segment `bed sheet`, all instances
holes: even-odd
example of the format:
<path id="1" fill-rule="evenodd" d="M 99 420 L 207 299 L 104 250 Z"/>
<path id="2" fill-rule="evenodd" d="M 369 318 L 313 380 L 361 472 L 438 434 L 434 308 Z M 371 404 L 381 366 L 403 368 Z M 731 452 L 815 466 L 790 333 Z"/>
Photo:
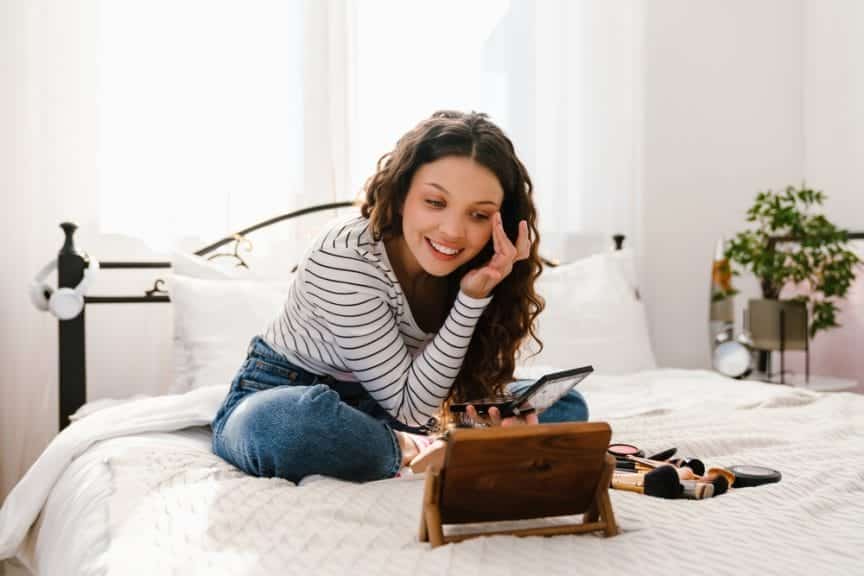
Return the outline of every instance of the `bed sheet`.
<path id="1" fill-rule="evenodd" d="M 476 539 L 432 550 L 417 540 L 423 477 L 408 477 L 360 485 L 316 476 L 296 485 L 283 480 L 250 478 L 210 453 L 207 428 L 106 439 L 93 446 L 64 471 L 44 507 L 38 528 L 31 531 L 33 562 L 45 575 L 49 566 L 76 566 L 84 573 L 131 574 L 431 574 L 482 573 L 521 574 L 624 573 L 663 574 L 684 569 L 690 574 L 851 574 L 864 562 L 864 532 L 859 525 L 864 513 L 864 395 L 826 394 L 754 382 L 731 381 L 708 372 L 663 370 L 625 376 L 591 377 L 580 386 L 592 409 L 592 420 L 609 420 L 615 441 L 636 443 L 649 452 L 677 445 L 680 454 L 700 457 L 709 465 L 759 464 L 783 471 L 780 484 L 737 490 L 709 500 L 665 500 L 612 490 L 611 497 L 622 535 L 609 539 L 591 535 L 520 539 L 504 536 Z M 75 482 L 90 469 L 94 499 L 79 515 L 69 508 L 64 494 L 82 494 Z M 92 534 L 89 558 L 70 534 L 84 534 L 87 525 L 101 527 L 102 535 Z"/>
<path id="2" fill-rule="evenodd" d="M 105 572 L 104 553 L 108 551 L 115 525 L 133 509 L 142 493 L 135 491 L 143 486 L 138 478 L 128 478 L 121 484 L 113 477 L 112 461 L 118 458 L 125 460 L 143 451 L 157 451 L 182 457 L 209 451 L 211 435 L 208 427 L 195 427 L 168 433 L 149 433 L 122 437 L 98 443 L 72 462 L 53 488 L 37 521 L 28 533 L 20 559 L 35 574 L 101 574 Z"/>

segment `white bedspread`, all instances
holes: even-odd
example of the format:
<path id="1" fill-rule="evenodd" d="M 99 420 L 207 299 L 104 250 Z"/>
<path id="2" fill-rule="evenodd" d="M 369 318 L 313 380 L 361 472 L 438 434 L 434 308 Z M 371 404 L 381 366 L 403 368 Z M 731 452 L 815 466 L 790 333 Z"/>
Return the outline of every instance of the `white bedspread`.
<path id="1" fill-rule="evenodd" d="M 667 574 L 686 568 L 688 574 L 853 574 L 864 561 L 864 497 L 864 395 L 824 394 L 752 382 L 731 381 L 705 371 L 658 371 L 619 377 L 591 376 L 581 387 L 592 409 L 592 420 L 609 420 L 615 440 L 636 443 L 649 452 L 677 445 L 680 454 L 700 457 L 709 465 L 758 464 L 783 471 L 780 484 L 737 490 L 705 501 L 665 500 L 612 490 L 613 504 L 622 535 L 609 539 L 591 535 L 520 539 L 500 536 L 473 540 L 432 550 L 416 538 L 423 484 L 416 476 L 359 485 L 321 477 L 306 479 L 299 487 L 284 480 L 249 478 L 211 453 L 207 434 L 198 432 L 195 441 L 171 442 L 171 435 L 144 435 L 145 430 L 166 431 L 207 424 L 223 398 L 224 388 L 203 389 L 182 396 L 153 398 L 97 412 L 59 434 L 0 509 L 0 558 L 14 554 L 62 473 L 73 459 L 98 440 L 137 433 L 137 437 L 102 441 L 87 454 L 102 453 L 110 469 L 112 496 L 107 498 L 106 549 L 93 551 L 87 570 L 112 574 L 206 573 L 211 574 L 448 574 L 465 573 L 528 574 L 619 573 Z"/>

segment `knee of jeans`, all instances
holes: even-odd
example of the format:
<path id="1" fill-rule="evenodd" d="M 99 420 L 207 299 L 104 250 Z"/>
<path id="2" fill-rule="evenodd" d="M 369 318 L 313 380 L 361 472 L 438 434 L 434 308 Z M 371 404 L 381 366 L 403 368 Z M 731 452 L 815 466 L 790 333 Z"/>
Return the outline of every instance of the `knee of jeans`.
<path id="1" fill-rule="evenodd" d="M 581 422 L 589 420 L 589 409 L 586 401 L 581 393 L 576 390 L 571 390 L 560 398 L 549 408 L 540 415 L 539 420 L 542 423 L 567 422 Z"/>
<path id="2" fill-rule="evenodd" d="M 338 409 L 339 396 L 323 384 L 309 387 L 279 387 L 252 394 L 239 403 L 226 420 L 222 430 L 222 456 L 245 471 L 256 476 L 269 477 L 277 476 L 297 482 L 308 474 L 309 463 L 315 460 L 316 439 L 326 435 L 327 424 L 333 420 L 328 412 Z"/>
<path id="3" fill-rule="evenodd" d="M 563 409 L 565 409 L 568 416 L 568 421 L 587 421 L 589 418 L 589 410 L 588 405 L 583 395 L 578 390 L 571 390 L 558 401 Z"/>

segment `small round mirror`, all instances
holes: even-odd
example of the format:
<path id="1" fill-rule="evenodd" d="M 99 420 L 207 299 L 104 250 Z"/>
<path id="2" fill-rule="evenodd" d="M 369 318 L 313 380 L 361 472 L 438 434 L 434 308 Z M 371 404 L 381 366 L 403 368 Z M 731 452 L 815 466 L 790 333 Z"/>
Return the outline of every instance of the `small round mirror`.
<path id="1" fill-rule="evenodd" d="M 751 350 L 744 344 L 735 340 L 727 340 L 716 345 L 713 352 L 713 365 L 715 370 L 727 376 L 734 378 L 741 378 L 749 374 L 751 367 Z"/>

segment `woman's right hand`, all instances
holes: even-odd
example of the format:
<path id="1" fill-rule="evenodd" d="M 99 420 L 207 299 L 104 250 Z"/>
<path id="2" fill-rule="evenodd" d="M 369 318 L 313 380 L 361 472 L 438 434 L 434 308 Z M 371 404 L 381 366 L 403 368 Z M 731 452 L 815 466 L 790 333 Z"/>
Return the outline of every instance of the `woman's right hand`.
<path id="1" fill-rule="evenodd" d="M 489 410 L 488 417 L 483 417 L 479 416 L 475 408 L 470 404 L 466 409 L 466 413 L 470 422 L 481 422 L 489 426 L 500 426 L 505 427 L 521 425 L 534 425 L 539 423 L 537 412 L 531 412 L 522 416 L 514 416 L 502 418 L 499 409 L 493 406 Z"/>
<path id="2" fill-rule="evenodd" d="M 485 298 L 490 294 L 493 288 L 509 275 L 515 262 L 529 257 L 530 253 L 531 243 L 527 221 L 521 220 L 519 224 L 519 231 L 515 247 L 506 234 L 503 227 L 503 222 L 500 212 L 496 212 L 492 219 L 492 234 L 494 253 L 488 263 L 482 267 L 467 272 L 461 280 L 460 287 L 464 293 L 473 298 Z"/>

